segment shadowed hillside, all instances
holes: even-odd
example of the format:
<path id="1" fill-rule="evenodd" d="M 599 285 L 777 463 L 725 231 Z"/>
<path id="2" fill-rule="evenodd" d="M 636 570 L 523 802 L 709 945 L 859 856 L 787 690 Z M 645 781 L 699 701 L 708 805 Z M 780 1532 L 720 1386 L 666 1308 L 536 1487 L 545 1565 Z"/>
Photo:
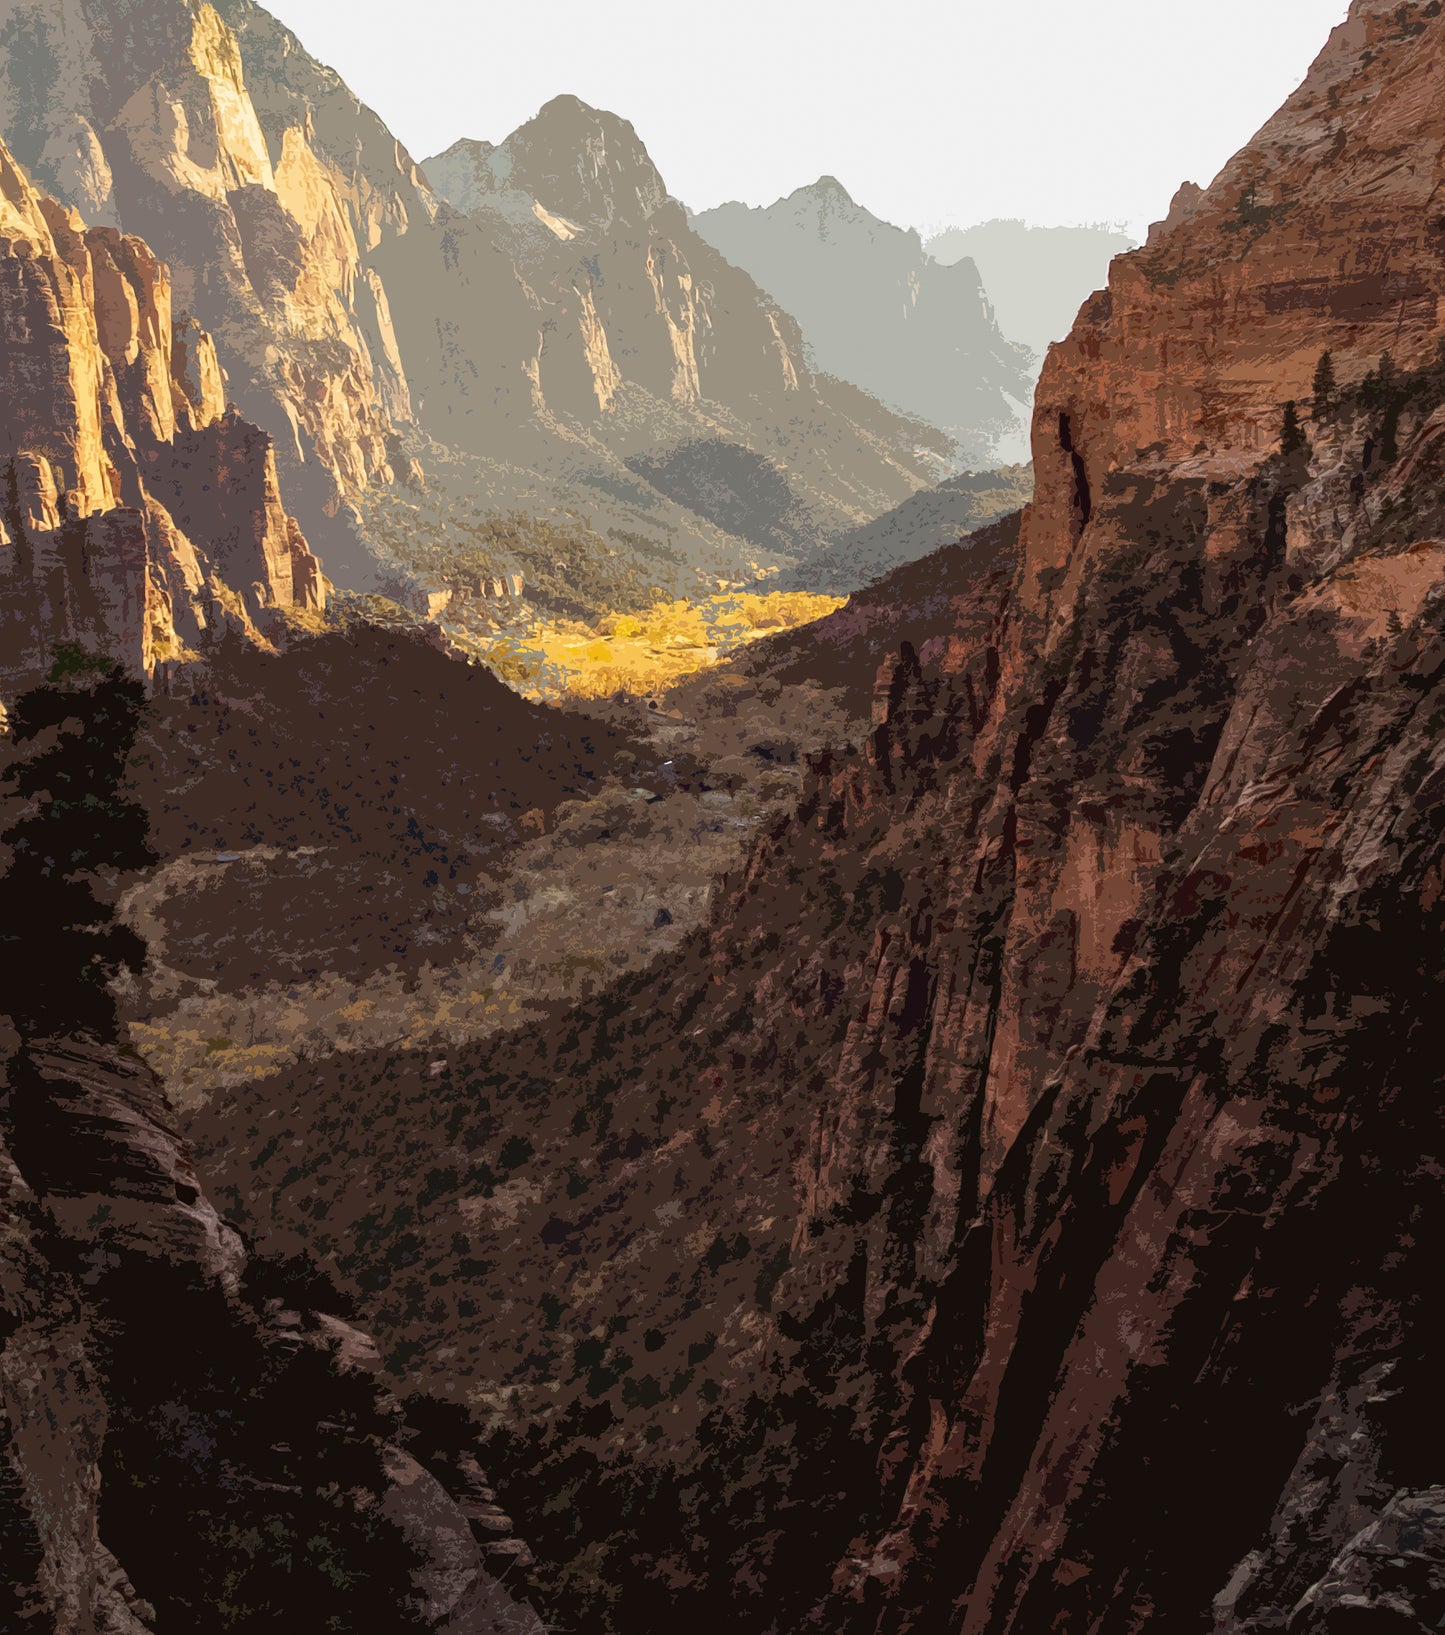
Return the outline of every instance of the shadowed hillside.
<path id="1" fill-rule="evenodd" d="M 1432 9 L 1357 2 L 1301 90 L 1207 192 L 1187 196 L 1146 248 L 1123 260 L 1045 368 L 1035 423 L 1036 492 L 1015 544 L 954 553 L 945 632 L 901 648 L 882 679 L 866 749 L 815 756 L 797 803 L 760 835 L 703 927 L 667 960 L 507 1038 L 443 1055 L 342 1061 L 214 1101 L 193 1122 L 213 1186 L 278 1243 L 306 1244 L 360 1295 L 398 1379 L 464 1393 L 541 1539 L 551 1594 L 578 1628 L 619 1629 L 681 1613 L 710 1628 L 973 1632 L 1336 1629 L 1439 1622 L 1440 1457 L 1427 1394 L 1439 1360 L 1429 1316 L 1431 1247 L 1440 1241 L 1438 1094 L 1441 628 L 1439 254 L 1420 173 L 1438 168 L 1445 25 Z M 363 1128 L 385 1171 L 356 1190 L 357 1137 L 314 1138 Z"/>

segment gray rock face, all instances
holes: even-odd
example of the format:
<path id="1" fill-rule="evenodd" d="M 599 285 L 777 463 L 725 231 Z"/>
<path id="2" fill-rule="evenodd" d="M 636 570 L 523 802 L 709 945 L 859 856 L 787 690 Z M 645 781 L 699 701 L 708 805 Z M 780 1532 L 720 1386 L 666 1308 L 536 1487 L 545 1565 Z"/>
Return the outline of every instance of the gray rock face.
<path id="1" fill-rule="evenodd" d="M 515 1601 L 501 1582 L 483 1567 L 483 1551 L 476 1538 L 477 1522 L 463 1514 L 441 1483 L 409 1455 L 394 1450 L 387 1455 L 386 1468 L 390 1484 L 382 1500 L 382 1510 L 397 1527 L 418 1559 L 412 1578 L 430 1626 L 451 1635 L 542 1635 L 543 1626 L 532 1609 Z"/>
<path id="2" fill-rule="evenodd" d="M 1445 1486 L 1397 1494 L 1378 1518 L 1360 1531 L 1337 1557 L 1323 1579 L 1306 1594 L 1288 1625 L 1292 1635 L 1334 1635 L 1356 1631 L 1363 1635 L 1437 1630 L 1445 1618 Z"/>

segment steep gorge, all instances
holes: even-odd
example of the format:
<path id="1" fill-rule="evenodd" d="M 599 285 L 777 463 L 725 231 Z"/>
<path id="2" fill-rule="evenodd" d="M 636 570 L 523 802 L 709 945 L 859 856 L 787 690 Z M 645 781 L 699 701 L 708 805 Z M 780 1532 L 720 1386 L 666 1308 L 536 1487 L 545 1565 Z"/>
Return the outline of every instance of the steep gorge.
<path id="1" fill-rule="evenodd" d="M 538 1028 L 431 1063 L 407 1056 L 331 1064 L 218 1101 L 193 1121 L 209 1183 L 252 1229 L 331 1264 L 363 1299 L 397 1378 L 469 1399 L 552 1562 L 554 1603 L 599 1629 L 680 1610 L 706 1628 L 1009 1632 L 1433 1630 L 1445 1615 L 1444 1534 L 1429 1289 L 1441 1235 L 1438 1087 L 1445 676 L 1441 180 L 1445 180 L 1445 25 L 1439 7 L 1357 0 L 1301 89 L 1208 191 L 1190 190 L 1048 359 L 1033 429 L 1038 491 L 1019 532 L 977 539 L 934 636 L 887 670 L 868 756 L 827 756 L 676 960 Z M 1295 432 L 1284 406 L 1306 401 L 1326 350 L 1343 385 Z"/>

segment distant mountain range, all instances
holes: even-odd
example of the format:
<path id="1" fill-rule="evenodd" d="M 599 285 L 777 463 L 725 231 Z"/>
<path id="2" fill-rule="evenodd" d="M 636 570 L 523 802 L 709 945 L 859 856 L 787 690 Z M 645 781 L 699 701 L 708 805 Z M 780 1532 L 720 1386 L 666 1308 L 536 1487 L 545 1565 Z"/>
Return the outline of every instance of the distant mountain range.
<path id="1" fill-rule="evenodd" d="M 827 175 L 762 210 L 731 202 L 691 218 L 699 233 L 756 281 L 800 322 L 816 367 L 858 384 L 896 408 L 947 430 L 958 443 L 958 462 L 968 467 L 997 463 L 1000 444 L 1018 433 L 1021 402 L 1028 397 L 1030 358 L 1026 349 L 1003 336 L 975 265 L 963 259 L 948 267 L 927 255 L 918 233 L 889 225 L 855 202 L 839 181 Z"/>
<path id="2" fill-rule="evenodd" d="M 483 554 L 491 571 L 522 570 L 530 596 L 583 614 L 744 575 L 765 537 L 772 564 L 784 568 L 834 535 L 867 524 L 957 467 L 954 441 L 928 419 L 904 415 L 815 365 L 795 318 L 692 229 L 630 124 L 562 96 L 499 146 L 465 141 L 419 168 L 379 118 L 253 0 L 141 0 L 124 8 L 89 0 L 62 8 L 32 0 L 0 0 L 0 132 L 37 188 L 96 225 L 143 237 L 171 271 L 175 311 L 213 333 L 227 397 L 270 435 L 288 501 L 337 584 L 362 588 L 374 580 L 378 556 L 404 568 L 419 538 Z M 718 510 L 708 472 L 718 463 L 755 472 L 746 524 Z M 512 514 L 547 519 L 567 536 L 564 551 L 521 526 L 487 527 Z M 1022 365 L 1005 345 L 1000 368 L 1011 381 Z"/>
<path id="3" fill-rule="evenodd" d="M 1112 258 L 1135 247 L 1135 241 L 1119 230 L 1104 226 L 1050 227 L 1030 225 L 1020 220 L 996 219 L 967 228 L 949 228 L 927 239 L 923 248 L 937 261 L 946 264 L 970 263 L 980 274 L 1003 332 L 1035 354 L 1040 366 L 1047 347 L 1068 337 L 1081 304 L 1092 293 L 1105 287 Z"/>
<path id="4" fill-rule="evenodd" d="M 960 466 L 973 470 L 1026 459 L 1029 408 L 1047 348 L 1067 335 L 1082 301 L 1105 284 L 1110 260 L 1134 245 L 1124 233 L 1105 227 L 1037 227 L 1015 220 L 996 220 L 930 236 L 888 224 L 857 203 L 837 179 L 828 175 L 763 209 L 731 202 L 691 217 L 694 228 L 743 269 L 799 321 L 815 366 L 859 385 L 896 408 L 948 431 Z"/>

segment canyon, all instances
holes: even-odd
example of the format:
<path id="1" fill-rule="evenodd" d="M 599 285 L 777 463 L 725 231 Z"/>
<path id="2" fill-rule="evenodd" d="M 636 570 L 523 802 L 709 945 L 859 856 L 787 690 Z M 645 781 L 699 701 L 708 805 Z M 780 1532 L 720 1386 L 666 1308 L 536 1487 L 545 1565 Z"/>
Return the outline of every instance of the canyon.
<path id="1" fill-rule="evenodd" d="M 114 1027 L 0 1038 L 0 1544 L 0 1620 L 68 1635 L 200 1627 L 623 1631 L 667 1628 L 842 1635 L 1422 1633 L 1445 1622 L 1445 1502 L 1431 1273 L 1445 1238 L 1438 1077 L 1445 855 L 1445 15 L 1437 0 L 1354 0 L 1300 88 L 1208 187 L 1189 185 L 1050 351 L 1036 390 L 1029 503 L 917 562 L 883 532 L 854 546 L 892 571 L 821 621 L 762 640 L 659 696 L 542 706 L 459 660 L 440 624 L 379 627 L 356 601 L 336 607 L 285 496 L 325 474 L 321 516 L 364 533 L 369 494 L 435 481 L 406 420 L 381 334 L 276 292 L 250 378 L 223 310 L 214 343 L 184 309 L 200 286 L 105 218 L 148 154 L 203 216 L 228 244 L 305 174 L 313 238 L 387 293 L 413 415 L 424 394 L 463 446 L 493 410 L 463 389 L 474 342 L 418 368 L 398 300 L 396 268 L 438 238 L 497 295 L 495 345 L 541 287 L 575 326 L 518 395 L 571 431 L 641 400 L 648 431 L 586 452 L 690 512 L 809 379 L 776 306 L 711 263 L 626 125 L 565 98 L 498 148 L 468 142 L 420 169 L 250 0 L 173 9 L 143 1 L 194 100 L 134 92 L 94 135 L 47 120 L 72 94 L 57 72 L 19 158 L 90 190 L 91 226 L 0 154 L 0 453 L 8 463 L 6 647 L 25 686 L 7 756 L 25 791 L 31 726 L 75 736 L 93 707 L 45 658 L 58 642 L 128 661 L 134 726 L 104 791 L 150 832 L 155 864 L 105 888 L 152 940 L 151 961 L 116 985 Z M 193 1072 L 175 1098 L 133 1044 L 184 994 L 214 1006 L 345 977 L 338 1014 L 388 971 L 438 1026 L 286 1041 L 261 1071 Z M 829 435 L 778 491 L 766 544 L 783 560 L 798 506 L 847 510 L 864 533 L 923 486 L 885 415 L 864 467 Z M 585 987 L 530 985 L 518 1011 L 486 1014 L 488 963 L 521 945 L 477 941 L 473 899 L 547 946 L 546 915 L 608 927 Z M 705 373 L 743 359 L 722 456 L 693 444 Z M 9 6 L 6 39 L 65 64 L 35 6 Z M 738 351 L 693 346 L 734 300 Z M 255 428 L 225 405 L 225 370 L 263 405 Z M 115 13 L 75 0 L 65 51 Z M 420 973 L 448 958 L 469 986 L 439 999 Z M 639 330 L 630 270 L 643 264 L 656 298 Z M 746 398 L 760 351 L 783 398 Z M 615 380 L 606 360 L 623 334 L 637 375 Z M 577 257 L 610 269 L 583 291 Z"/>
<path id="2" fill-rule="evenodd" d="M 1016 529 L 982 535 L 950 566 L 948 594 L 881 675 L 867 750 L 818 756 L 802 793 L 732 874 L 712 919 L 667 962 L 531 1029 L 436 1056 L 341 1060 L 217 1098 L 191 1120 L 209 1185 L 251 1227 L 319 1257 L 361 1300 L 397 1378 L 469 1401 L 569 1618 L 597 1629 L 684 1612 L 708 1627 L 979 1631 L 1433 1627 L 1441 1615 L 1439 1448 L 1426 1393 L 1434 1365 L 1425 1268 L 1440 1230 L 1434 1048 L 1440 606 L 1439 99 L 1445 32 L 1437 9 L 1357 2 L 1301 89 L 1208 190 L 1187 189 L 1146 247 L 1123 259 L 1044 369 L 1033 428 L 1037 495 Z M 366 1132 L 370 1184 L 354 1186 L 362 1149 L 313 1141 L 319 1129 Z M 1309 404 L 1327 351 L 1339 386 Z"/>
<path id="3" fill-rule="evenodd" d="M 270 437 L 290 504 L 336 585 L 368 591 L 386 571 L 427 575 L 405 548 L 418 531 L 474 538 L 519 511 L 569 528 L 566 566 L 524 526 L 493 530 L 488 574 L 519 573 L 544 608 L 575 602 L 577 585 L 597 580 L 610 607 L 627 610 L 653 588 L 680 595 L 708 578 L 738 579 L 762 546 L 782 562 L 881 515 L 947 472 L 952 443 L 944 431 L 892 412 L 852 384 L 814 374 L 796 321 L 693 232 L 630 125 L 571 98 L 558 98 L 498 147 L 467 142 L 421 167 L 378 118 L 253 0 L 152 0 L 121 13 L 103 0 L 7 0 L 0 8 L 0 131 L 33 183 L 90 224 L 141 236 L 170 270 L 175 309 L 213 334 L 225 397 Z M 720 468 L 736 499 L 726 516 L 714 504 Z"/>

